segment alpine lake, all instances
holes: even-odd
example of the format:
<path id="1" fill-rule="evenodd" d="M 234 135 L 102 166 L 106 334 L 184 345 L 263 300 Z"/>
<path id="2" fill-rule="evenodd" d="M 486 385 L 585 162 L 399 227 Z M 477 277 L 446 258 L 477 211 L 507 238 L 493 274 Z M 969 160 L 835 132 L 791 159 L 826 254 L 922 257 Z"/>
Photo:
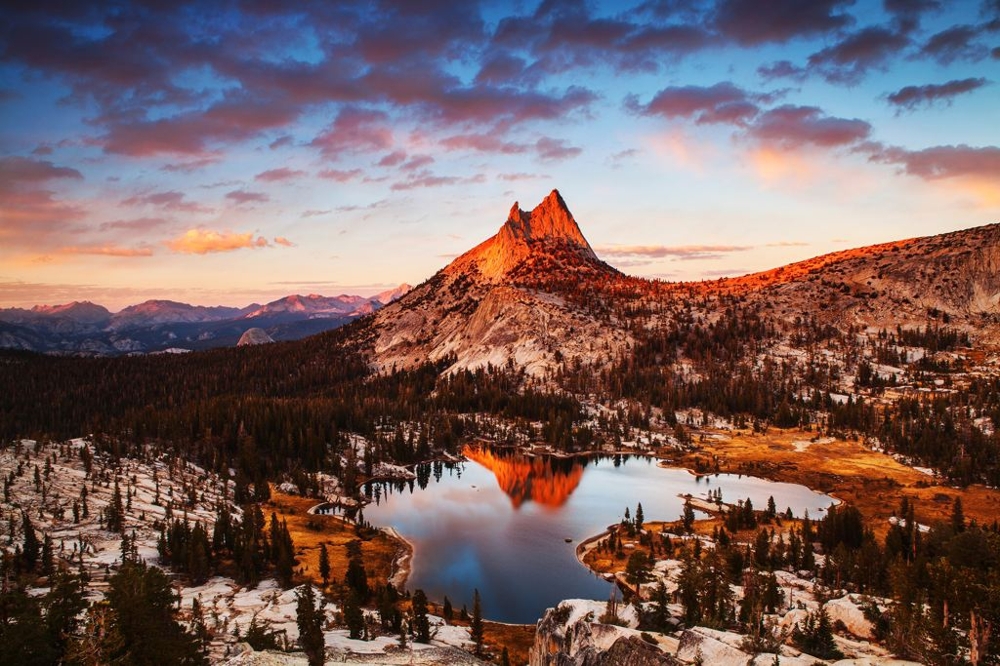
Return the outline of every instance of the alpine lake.
<path id="1" fill-rule="evenodd" d="M 370 502 L 364 509 L 364 518 L 373 526 L 392 527 L 414 546 L 408 590 L 423 589 L 430 598 L 440 601 L 447 596 L 457 612 L 464 606 L 471 610 L 474 588 L 480 592 L 484 617 L 496 621 L 530 625 L 563 599 L 577 598 L 603 600 L 611 595 L 611 583 L 587 570 L 576 558 L 577 545 L 623 519 L 627 507 L 633 515 L 640 502 L 646 520 L 675 520 L 681 517 L 686 495 L 704 499 L 721 489 L 723 502 L 732 503 L 749 498 L 756 509 L 763 509 L 771 496 L 780 512 L 790 508 L 795 516 L 821 517 L 835 499 L 800 485 L 730 474 L 695 475 L 684 469 L 661 467 L 654 458 L 622 454 L 566 458 L 479 447 L 466 447 L 464 463 L 426 463 L 415 467 L 416 481 L 373 481 L 363 489 Z"/>

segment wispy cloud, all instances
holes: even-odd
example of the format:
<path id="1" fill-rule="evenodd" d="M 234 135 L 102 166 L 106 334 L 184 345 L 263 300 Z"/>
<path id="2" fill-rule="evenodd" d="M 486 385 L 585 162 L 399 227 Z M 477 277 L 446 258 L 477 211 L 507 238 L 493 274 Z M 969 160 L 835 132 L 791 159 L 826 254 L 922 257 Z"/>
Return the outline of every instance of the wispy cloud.
<path id="1" fill-rule="evenodd" d="M 753 246 L 721 245 L 691 245 L 675 246 L 653 245 L 626 246 L 621 245 L 607 245 L 595 247 L 595 251 L 602 256 L 617 258 L 630 258 L 643 257 L 649 259 L 671 258 L 679 260 L 694 260 L 717 259 L 727 254 L 752 250 Z"/>
<path id="2" fill-rule="evenodd" d="M 252 249 L 269 247 L 269 242 L 261 236 L 256 237 L 252 232 L 242 233 L 237 233 L 229 231 L 217 231 L 198 228 L 189 230 L 180 236 L 164 243 L 172 252 L 187 254 L 203 254 L 233 251 L 243 249 Z"/>
<path id="3" fill-rule="evenodd" d="M 239 205 L 250 203 L 261 203 L 269 201 L 270 197 L 265 193 L 242 190 L 236 190 L 226 193 L 225 197 L 235 202 Z"/>
<path id="4" fill-rule="evenodd" d="M 936 102 L 944 102 L 951 103 L 952 99 L 959 95 L 972 92 L 988 84 L 988 80 L 980 77 L 954 80 L 941 84 L 933 84 L 906 86 L 897 91 L 887 95 L 886 99 L 900 110 L 913 110 L 922 105 L 930 106 Z"/>
<path id="5" fill-rule="evenodd" d="M 152 206 L 171 211 L 190 212 L 210 212 L 211 209 L 199 203 L 187 200 L 184 193 L 177 191 L 160 191 L 156 192 L 146 192 L 128 197 L 120 202 L 126 206 Z"/>
<path id="6" fill-rule="evenodd" d="M 305 175 L 305 171 L 293 169 L 285 167 L 272 169 L 259 173 L 254 176 L 254 181 L 265 182 L 276 182 L 295 179 L 301 176 Z"/>
<path id="7" fill-rule="evenodd" d="M 92 255 L 131 258 L 148 257 L 153 255 L 153 248 L 148 246 L 132 247 L 125 247 L 112 244 L 108 245 L 97 245 L 69 246 L 58 248 L 57 253 L 65 255 Z"/>

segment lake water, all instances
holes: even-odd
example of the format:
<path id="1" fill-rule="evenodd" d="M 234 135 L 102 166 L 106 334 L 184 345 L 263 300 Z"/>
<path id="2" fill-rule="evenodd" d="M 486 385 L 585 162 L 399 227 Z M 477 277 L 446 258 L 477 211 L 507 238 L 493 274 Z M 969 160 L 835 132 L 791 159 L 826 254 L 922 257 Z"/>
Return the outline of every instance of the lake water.
<path id="1" fill-rule="evenodd" d="M 566 598 L 608 599 L 611 584 L 589 572 L 574 556 L 578 543 L 620 521 L 627 506 L 634 517 L 636 503 L 642 503 L 645 520 L 677 520 L 683 511 L 683 494 L 706 498 L 708 492 L 721 487 L 725 503 L 749 497 L 756 509 L 765 509 L 769 495 L 774 497 L 779 512 L 789 506 L 798 517 L 805 511 L 817 518 L 835 500 L 802 486 L 728 474 L 697 477 L 684 470 L 660 468 L 652 458 L 627 456 L 563 459 L 524 456 L 478 448 L 465 450 L 469 462 L 447 465 L 439 463 L 417 467 L 418 481 L 404 484 L 374 483 L 365 489 L 374 502 L 364 508 L 364 518 L 375 526 L 392 526 L 412 543 L 415 549 L 408 589 L 423 589 L 431 598 L 440 601 L 447 595 L 458 613 L 464 603 L 470 610 L 473 588 L 480 590 L 484 616 L 491 620 L 533 624 L 546 610 Z"/>

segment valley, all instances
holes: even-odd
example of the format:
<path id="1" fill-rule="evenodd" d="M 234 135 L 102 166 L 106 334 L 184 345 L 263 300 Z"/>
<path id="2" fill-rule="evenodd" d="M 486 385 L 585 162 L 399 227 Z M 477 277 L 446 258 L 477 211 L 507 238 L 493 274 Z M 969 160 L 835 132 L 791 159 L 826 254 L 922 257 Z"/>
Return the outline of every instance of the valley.
<path id="1" fill-rule="evenodd" d="M 599 259 L 555 190 L 530 212 L 514 205 L 500 231 L 397 299 L 352 323 L 300 340 L 158 356 L 74 358 L 19 352 L 0 353 L 0 442 L 5 493 L 0 526 L 10 603 L 20 609 L 5 632 L 59 608 L 52 576 L 82 587 L 78 618 L 52 630 L 67 636 L 66 649 L 114 652 L 120 644 L 90 627 L 111 623 L 131 650 L 150 648 L 124 619 L 120 585 L 163 569 L 182 602 L 161 618 L 189 659 L 234 664 L 303 663 L 323 657 L 359 663 L 505 663 L 557 664 L 680 663 L 949 663 L 949 654 L 980 664 L 1000 653 L 994 637 L 1000 471 L 1000 351 L 996 340 L 998 226 L 838 253 L 744 278 L 674 284 L 629 277 Z M 935 289 L 935 275 L 948 275 L 948 289 Z"/>

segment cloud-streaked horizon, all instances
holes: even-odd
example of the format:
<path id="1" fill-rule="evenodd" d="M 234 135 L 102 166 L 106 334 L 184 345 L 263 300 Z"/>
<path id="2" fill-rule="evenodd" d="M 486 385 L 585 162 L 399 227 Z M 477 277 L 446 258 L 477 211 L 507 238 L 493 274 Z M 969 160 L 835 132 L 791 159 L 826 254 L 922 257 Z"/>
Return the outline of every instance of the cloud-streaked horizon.
<path id="1" fill-rule="evenodd" d="M 995 221 L 1000 210 L 999 128 L 993 118 L 1000 105 L 1000 8 L 995 1 L 714 0 L 692 3 L 654 1 L 403 3 L 393 0 L 296 5 L 236 3 L 221 11 L 200 0 L 184 5 L 127 1 L 110 4 L 85 1 L 39 7 L 24 4 L 0 8 L 0 263 L 15 281 L 90 284 L 103 261 L 109 286 L 146 279 L 148 287 L 263 274 L 340 283 L 417 282 L 433 272 L 440 257 L 465 251 L 451 236 L 489 237 L 513 198 L 528 201 L 559 186 L 596 246 L 635 248 L 740 247 L 741 264 L 760 270 L 779 258 L 770 242 L 811 220 L 802 248 L 830 250 L 819 230 L 833 219 L 858 221 L 842 232 L 858 244 L 912 234 L 908 221 L 918 218 L 920 234 Z M 634 252 L 623 261 L 648 260 L 651 276 L 682 255 Z M 659 222 L 679 213 L 688 223 L 664 231 Z M 135 279 L 126 274 L 137 262 L 156 269 Z M 786 245 L 780 259 L 805 257 Z M 234 252 L 268 247 L 282 252 Z"/>

